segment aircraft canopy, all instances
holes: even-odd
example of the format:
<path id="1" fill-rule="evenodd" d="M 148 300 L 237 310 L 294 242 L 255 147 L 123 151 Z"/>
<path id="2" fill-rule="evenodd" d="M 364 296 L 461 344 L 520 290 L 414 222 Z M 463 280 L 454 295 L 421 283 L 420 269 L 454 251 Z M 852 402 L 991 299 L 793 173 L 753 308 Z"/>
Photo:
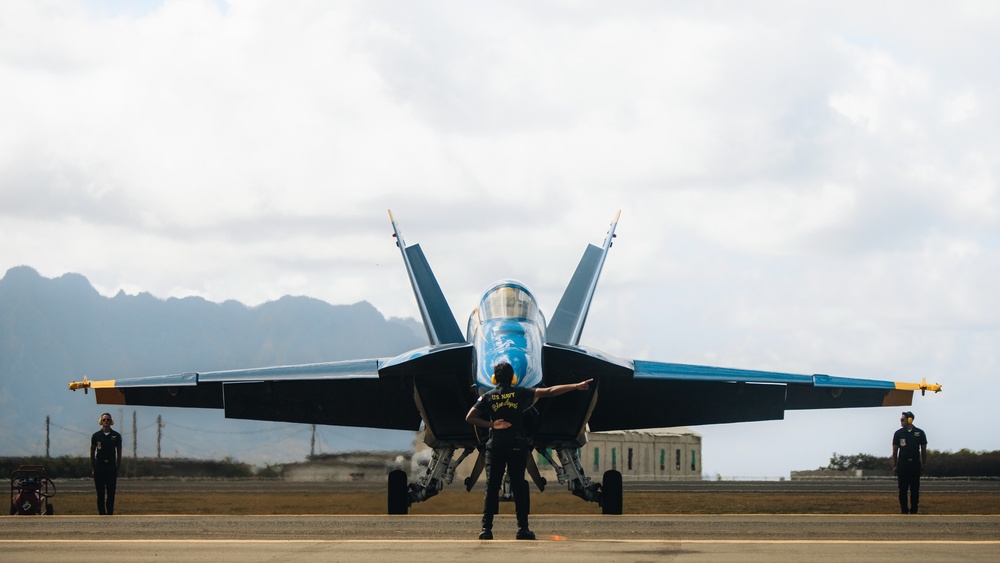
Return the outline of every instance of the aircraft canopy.
<path id="1" fill-rule="evenodd" d="M 481 301 L 479 309 L 484 321 L 501 318 L 508 318 L 535 319 L 538 315 L 538 306 L 533 296 L 522 286 L 514 282 L 505 282 L 494 287 L 485 294 Z"/>

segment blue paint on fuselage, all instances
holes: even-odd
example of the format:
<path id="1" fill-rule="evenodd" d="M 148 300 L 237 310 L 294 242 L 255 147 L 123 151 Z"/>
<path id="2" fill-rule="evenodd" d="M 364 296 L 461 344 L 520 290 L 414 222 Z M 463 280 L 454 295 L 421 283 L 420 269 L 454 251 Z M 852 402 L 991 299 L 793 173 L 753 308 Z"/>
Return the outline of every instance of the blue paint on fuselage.
<path id="1" fill-rule="evenodd" d="M 492 378 L 494 366 L 501 361 L 510 363 L 517 377 L 516 386 L 530 388 L 539 386 L 542 381 L 541 352 L 544 339 L 545 321 L 537 306 L 536 300 L 522 283 L 512 280 L 506 280 L 496 283 L 486 291 L 478 307 L 470 316 L 467 339 L 474 344 L 476 352 L 476 386 L 481 394 L 494 388 Z"/>

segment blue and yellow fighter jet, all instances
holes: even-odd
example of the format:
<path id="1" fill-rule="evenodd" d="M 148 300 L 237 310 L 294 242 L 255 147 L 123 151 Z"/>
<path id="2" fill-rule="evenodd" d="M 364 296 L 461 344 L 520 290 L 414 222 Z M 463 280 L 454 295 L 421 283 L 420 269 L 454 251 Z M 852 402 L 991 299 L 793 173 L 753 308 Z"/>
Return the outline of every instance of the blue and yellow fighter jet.
<path id="1" fill-rule="evenodd" d="M 432 497 L 454 478 L 456 467 L 481 445 L 473 427 L 465 422 L 465 414 L 480 394 L 492 389 L 492 366 L 503 360 L 515 367 L 516 385 L 529 388 L 595 380 L 589 391 L 563 395 L 538 403 L 533 423 L 535 449 L 555 467 L 559 481 L 575 495 L 600 504 L 605 513 L 621 513 L 621 473 L 605 472 L 603 485 L 586 476 L 578 453 L 589 431 L 655 428 L 783 419 L 785 410 L 911 405 L 913 390 L 940 392 L 941 385 L 846 378 L 827 375 L 802 375 L 617 358 L 579 344 L 598 279 L 613 241 L 620 211 L 614 218 L 601 247 L 589 244 L 548 324 L 530 290 L 514 279 L 493 283 L 471 314 L 464 337 L 419 245 L 407 245 L 390 210 L 393 235 L 402 254 L 430 344 L 397 357 L 94 381 L 71 382 L 70 389 L 94 389 L 99 404 L 223 409 L 226 418 L 263 420 L 418 431 L 422 425 L 433 456 L 424 473 L 408 484 L 405 473 L 395 471 L 389 478 L 389 513 L 406 513 L 410 505 Z M 465 487 L 470 490 L 483 469 L 481 454 Z M 536 467 L 528 467 L 538 487 L 545 488 Z"/>

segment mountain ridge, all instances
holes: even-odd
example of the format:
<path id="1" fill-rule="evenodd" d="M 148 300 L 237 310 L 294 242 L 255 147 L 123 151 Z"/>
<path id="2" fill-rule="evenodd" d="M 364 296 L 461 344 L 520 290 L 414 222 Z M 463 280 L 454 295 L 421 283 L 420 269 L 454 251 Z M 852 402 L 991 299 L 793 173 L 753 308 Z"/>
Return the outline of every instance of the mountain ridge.
<path id="1" fill-rule="evenodd" d="M 102 296 L 82 274 L 72 273 L 48 279 L 27 265 L 9 269 L 0 282 L 0 425 L 20 431 L 0 433 L 0 455 L 44 455 L 44 418 L 49 415 L 61 432 L 50 432 L 52 455 L 79 454 L 86 437 L 98 428 L 93 424 L 101 410 L 113 410 L 66 390 L 69 380 L 117 378 L 392 356 L 427 344 L 421 324 L 412 319 L 387 319 L 368 301 L 336 306 L 307 296 L 288 296 L 252 307 L 231 299 L 218 304 L 199 297 L 161 299 L 150 294 Z M 307 433 L 309 426 L 226 420 L 221 411 L 143 407 L 122 409 L 116 418 L 134 411 L 151 420 L 154 412 L 166 419 L 185 420 L 186 436 L 170 455 L 211 454 L 257 464 L 298 459 L 302 447 L 269 449 L 267 455 L 245 453 L 259 446 L 248 439 L 260 425 L 289 427 L 286 434 Z M 350 444 L 344 449 L 398 449 L 407 447 L 413 438 L 408 434 L 330 426 L 327 432 Z M 193 420 L 212 427 L 213 434 L 190 426 Z M 218 436 L 229 432 L 228 444 L 219 444 Z M 132 431 L 119 424 L 116 428 L 125 435 Z"/>

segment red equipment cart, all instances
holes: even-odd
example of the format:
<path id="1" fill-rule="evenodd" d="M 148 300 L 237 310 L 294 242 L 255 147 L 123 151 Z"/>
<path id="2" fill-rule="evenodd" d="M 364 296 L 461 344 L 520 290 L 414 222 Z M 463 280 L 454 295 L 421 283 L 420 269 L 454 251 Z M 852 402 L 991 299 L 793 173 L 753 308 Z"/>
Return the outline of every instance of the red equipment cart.
<path id="1" fill-rule="evenodd" d="M 10 515 L 16 515 L 45 514 L 50 516 L 54 513 L 52 504 L 48 503 L 50 498 L 55 495 L 56 491 L 55 485 L 47 476 L 45 467 L 40 465 L 22 465 L 11 473 L 10 479 L 11 485 L 11 500 Z"/>

